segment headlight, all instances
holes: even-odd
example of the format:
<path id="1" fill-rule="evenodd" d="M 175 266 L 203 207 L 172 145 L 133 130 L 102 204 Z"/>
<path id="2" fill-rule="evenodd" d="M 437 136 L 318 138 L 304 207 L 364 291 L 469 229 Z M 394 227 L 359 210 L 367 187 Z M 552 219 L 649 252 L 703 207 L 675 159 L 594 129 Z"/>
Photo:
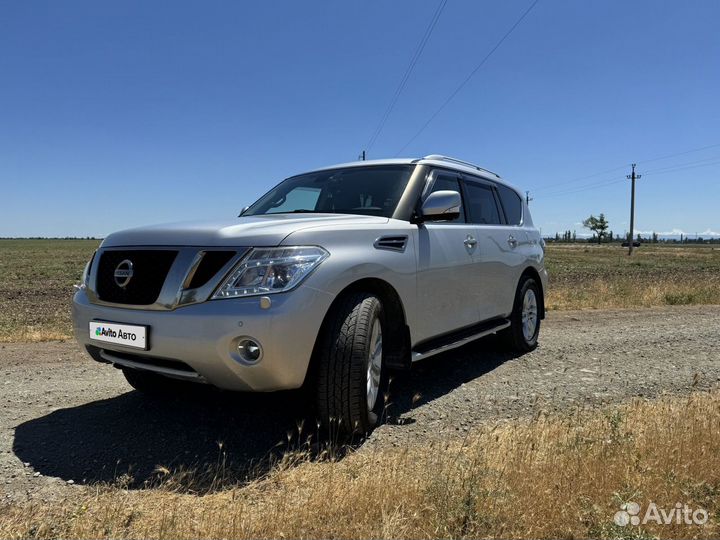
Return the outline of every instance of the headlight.
<path id="1" fill-rule="evenodd" d="M 261 295 L 282 292 L 293 289 L 315 269 L 330 254 L 321 247 L 303 247 L 256 248 L 233 269 L 214 294 L 212 299 L 229 298 L 242 296 Z"/>
<path id="2" fill-rule="evenodd" d="M 94 252 L 90 260 L 86 264 L 83 271 L 80 284 L 77 288 L 82 289 L 86 288 L 88 284 L 90 272 L 92 265 L 96 252 Z"/>

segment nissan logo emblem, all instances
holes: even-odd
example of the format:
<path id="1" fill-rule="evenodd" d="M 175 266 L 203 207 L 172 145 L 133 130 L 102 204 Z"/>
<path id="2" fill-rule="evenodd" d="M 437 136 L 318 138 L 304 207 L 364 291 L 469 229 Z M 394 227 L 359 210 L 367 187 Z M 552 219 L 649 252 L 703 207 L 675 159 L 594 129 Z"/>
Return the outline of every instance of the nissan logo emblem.
<path id="1" fill-rule="evenodd" d="M 114 271 L 114 279 L 116 284 L 121 288 L 125 288 L 131 280 L 134 274 L 132 261 L 126 259 L 118 264 Z"/>

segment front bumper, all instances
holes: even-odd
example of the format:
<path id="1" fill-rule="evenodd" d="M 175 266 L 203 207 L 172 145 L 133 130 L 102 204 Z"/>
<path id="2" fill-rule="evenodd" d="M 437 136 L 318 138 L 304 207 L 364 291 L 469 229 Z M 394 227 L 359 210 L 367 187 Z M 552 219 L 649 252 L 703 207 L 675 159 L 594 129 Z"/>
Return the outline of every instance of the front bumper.
<path id="1" fill-rule="evenodd" d="M 78 290 L 73 299 L 73 318 L 75 335 L 81 345 L 95 347 L 94 356 L 102 355 L 103 360 L 122 365 L 137 367 L 167 374 L 173 373 L 162 367 L 163 361 L 174 360 L 182 362 L 194 370 L 194 378 L 224 389 L 248 391 L 269 391 L 298 388 L 304 381 L 316 339 L 324 317 L 334 298 L 331 294 L 306 286 L 301 286 L 293 291 L 270 295 L 272 305 L 267 309 L 260 308 L 260 297 L 214 300 L 163 311 L 129 309 L 91 304 L 84 290 Z M 149 350 L 145 351 L 93 340 L 89 336 L 89 321 L 101 321 L 149 326 Z M 249 364 L 239 359 L 236 352 L 239 337 L 250 337 L 260 343 L 263 351 L 261 359 L 257 363 Z"/>

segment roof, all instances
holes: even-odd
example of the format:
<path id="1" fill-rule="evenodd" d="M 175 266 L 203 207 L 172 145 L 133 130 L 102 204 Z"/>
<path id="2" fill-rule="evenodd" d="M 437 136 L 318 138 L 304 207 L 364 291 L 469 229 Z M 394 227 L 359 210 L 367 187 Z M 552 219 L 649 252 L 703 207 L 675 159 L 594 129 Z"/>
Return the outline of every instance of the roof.
<path id="1" fill-rule="evenodd" d="M 406 158 L 384 159 L 354 161 L 320 168 L 310 172 L 342 168 L 368 166 L 397 165 L 424 164 L 444 167 L 478 176 L 501 183 L 510 187 L 519 192 L 517 188 L 505 180 L 501 178 L 498 174 L 471 163 L 451 157 L 436 154 L 432 154 L 421 158 Z"/>

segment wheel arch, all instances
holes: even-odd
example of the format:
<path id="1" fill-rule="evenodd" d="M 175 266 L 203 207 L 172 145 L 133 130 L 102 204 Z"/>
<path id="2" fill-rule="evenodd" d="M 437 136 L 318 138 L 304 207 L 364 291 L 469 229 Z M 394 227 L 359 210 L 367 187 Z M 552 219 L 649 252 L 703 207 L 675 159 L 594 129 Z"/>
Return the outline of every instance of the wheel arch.
<path id="1" fill-rule="evenodd" d="M 529 277 L 533 279 L 536 283 L 538 287 L 540 294 L 539 304 L 540 312 L 539 314 L 541 319 L 545 319 L 545 301 L 544 296 L 545 292 L 543 288 L 543 284 L 538 271 L 533 267 L 529 266 L 521 273 L 520 279 L 518 283 L 518 288 L 525 277 Z"/>
<path id="2" fill-rule="evenodd" d="M 382 302 L 386 323 L 389 327 L 384 338 L 384 347 L 388 352 L 384 352 L 385 365 L 392 369 L 409 369 L 411 364 L 410 343 L 410 333 L 402 300 L 396 289 L 387 281 L 377 278 L 362 278 L 348 285 L 338 293 L 326 312 L 315 342 L 309 368 L 306 377 L 306 384 L 308 379 L 314 376 L 317 365 L 318 348 L 337 307 L 348 294 L 364 292 L 376 295 Z"/>

